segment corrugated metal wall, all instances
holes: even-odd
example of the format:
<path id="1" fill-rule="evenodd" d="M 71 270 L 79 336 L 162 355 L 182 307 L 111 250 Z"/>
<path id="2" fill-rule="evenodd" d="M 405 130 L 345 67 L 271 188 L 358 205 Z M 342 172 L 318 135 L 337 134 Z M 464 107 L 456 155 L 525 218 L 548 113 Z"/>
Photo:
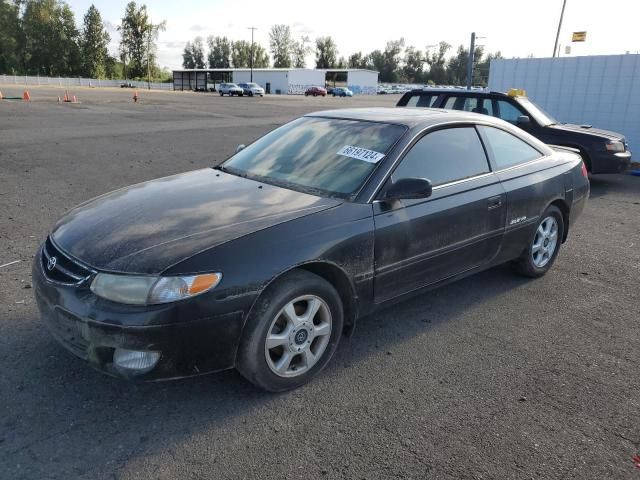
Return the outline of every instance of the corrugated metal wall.
<path id="1" fill-rule="evenodd" d="M 511 88 L 521 88 L 526 90 L 529 98 L 562 122 L 582 124 L 590 124 L 596 127 L 623 133 L 629 142 L 631 150 L 638 153 L 633 158 L 640 158 L 640 54 L 623 55 L 546 58 L 500 59 L 491 61 L 489 88 L 495 91 L 507 91 Z"/>

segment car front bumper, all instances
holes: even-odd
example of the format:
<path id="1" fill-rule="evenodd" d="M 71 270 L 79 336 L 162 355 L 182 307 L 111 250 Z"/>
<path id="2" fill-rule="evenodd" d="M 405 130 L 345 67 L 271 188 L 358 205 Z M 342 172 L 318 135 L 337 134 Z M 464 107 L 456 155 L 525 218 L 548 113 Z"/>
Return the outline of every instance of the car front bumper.
<path id="1" fill-rule="evenodd" d="M 594 174 L 617 173 L 623 172 L 629 168 L 631 161 L 632 153 L 629 151 L 615 153 L 607 151 L 603 152 L 598 152 L 591 157 L 591 173 Z"/>
<path id="2" fill-rule="evenodd" d="M 196 298 L 168 304 L 144 307 L 121 305 L 98 298 L 85 286 L 69 286 L 50 281 L 45 274 L 38 253 L 33 264 L 32 273 L 34 292 L 42 320 L 59 343 L 76 356 L 86 361 L 93 367 L 107 374 L 120 377 L 147 381 L 185 377 L 232 368 L 235 362 L 235 357 L 242 330 L 244 315 L 243 311 L 207 313 L 198 303 Z M 114 353 L 116 349 L 124 349 L 148 352 L 160 352 L 160 358 L 151 369 L 138 371 L 121 368 L 114 363 Z"/>

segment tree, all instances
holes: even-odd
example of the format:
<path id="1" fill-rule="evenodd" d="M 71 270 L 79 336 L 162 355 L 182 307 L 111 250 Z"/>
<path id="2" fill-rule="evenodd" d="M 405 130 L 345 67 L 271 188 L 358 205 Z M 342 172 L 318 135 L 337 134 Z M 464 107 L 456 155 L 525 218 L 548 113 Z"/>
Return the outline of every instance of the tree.
<path id="1" fill-rule="evenodd" d="M 210 68 L 230 68 L 231 62 L 232 42 L 227 37 L 209 36 L 207 40 L 208 48 L 209 46 L 208 63 Z"/>
<path id="2" fill-rule="evenodd" d="M 82 67 L 83 74 L 91 78 L 103 78 L 106 76 L 108 52 L 107 47 L 110 40 L 110 37 L 104 27 L 100 13 L 94 5 L 91 5 L 84 18 L 84 24 L 81 37 Z"/>
<path id="3" fill-rule="evenodd" d="M 232 64 L 234 68 L 249 68 L 251 65 L 251 42 L 241 40 L 232 43 Z M 264 48 L 258 44 L 254 43 L 253 48 L 253 54 L 254 58 L 253 65 L 254 68 L 264 68 L 269 66 L 269 58 Z"/>
<path id="4" fill-rule="evenodd" d="M 145 4 L 138 8 L 136 1 L 132 1 L 127 4 L 124 16 L 118 29 L 121 34 L 120 53 L 129 77 L 134 78 L 142 78 L 150 73 L 160 71 L 155 64 L 156 56 L 156 41 L 160 30 L 165 30 L 165 21 L 155 25 L 151 23 Z"/>
<path id="5" fill-rule="evenodd" d="M 7 0 L 0 0 L 0 73 L 5 73 L 14 74 L 23 70 L 23 60 L 22 51 L 24 47 L 25 40 L 19 16 L 19 6 L 18 2 L 11 2 Z"/>
<path id="6" fill-rule="evenodd" d="M 359 69 L 374 69 L 369 55 L 363 55 L 362 52 L 358 52 L 351 55 L 348 60 L 348 68 Z"/>
<path id="7" fill-rule="evenodd" d="M 202 69 L 206 68 L 204 46 L 202 37 L 199 36 L 194 39 L 192 46 L 193 58 L 195 66 L 194 68 Z"/>
<path id="8" fill-rule="evenodd" d="M 329 36 L 325 37 L 320 37 L 316 39 L 316 68 L 323 69 L 335 68 L 337 61 L 338 52 L 337 47 L 333 39 Z"/>
<path id="9" fill-rule="evenodd" d="M 443 41 L 438 44 L 437 51 L 425 54 L 425 59 L 430 68 L 429 72 L 425 76 L 426 79 L 434 84 L 443 84 L 447 83 L 446 54 L 451 47 L 451 45 Z"/>
<path id="10" fill-rule="evenodd" d="M 412 46 L 408 46 L 405 51 L 402 70 L 402 76 L 404 80 L 410 83 L 419 83 L 423 82 L 423 66 L 425 59 L 421 51 Z"/>
<path id="11" fill-rule="evenodd" d="M 290 68 L 292 65 L 292 58 L 294 43 L 295 43 L 292 37 L 289 25 L 279 24 L 277 25 L 273 25 L 269 34 L 269 44 L 273 59 L 273 66 L 276 68 Z"/>
<path id="12" fill-rule="evenodd" d="M 182 56 L 183 58 L 182 67 L 186 69 L 191 69 L 195 68 L 195 62 L 193 52 L 193 46 L 190 41 L 187 41 L 184 48 Z"/>
<path id="13" fill-rule="evenodd" d="M 306 56 L 311 52 L 312 48 L 306 44 L 311 42 L 308 36 L 304 36 L 298 41 L 293 41 L 291 52 L 291 62 L 294 68 L 306 68 Z"/>
<path id="14" fill-rule="evenodd" d="M 27 72 L 34 74 L 54 75 L 75 75 L 81 72 L 81 59 L 79 43 L 79 32 L 75 24 L 74 14 L 68 5 L 57 0 L 29 0 L 26 4 L 22 22 L 25 36 L 25 65 Z"/>
<path id="15" fill-rule="evenodd" d="M 258 44 L 254 42 L 253 51 L 253 68 L 268 68 L 270 61 L 269 57 L 265 48 Z"/>

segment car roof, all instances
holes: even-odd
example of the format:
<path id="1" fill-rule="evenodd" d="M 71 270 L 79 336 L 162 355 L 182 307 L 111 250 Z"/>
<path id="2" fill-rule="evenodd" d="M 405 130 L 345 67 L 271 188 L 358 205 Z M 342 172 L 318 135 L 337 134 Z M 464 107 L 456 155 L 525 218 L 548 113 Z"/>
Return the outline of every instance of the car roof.
<path id="1" fill-rule="evenodd" d="M 501 123 L 502 121 L 489 116 L 476 113 L 454 110 L 426 108 L 419 108 L 377 107 L 372 108 L 359 108 L 332 110 L 313 112 L 304 116 L 309 117 L 323 117 L 356 120 L 382 122 L 406 125 L 411 128 L 449 121 L 468 121 L 474 123 L 478 122 L 487 123 Z"/>
<path id="2" fill-rule="evenodd" d="M 510 96 L 504 92 L 492 91 L 487 88 L 473 88 L 471 89 L 455 87 L 422 87 L 424 88 L 413 89 L 405 93 L 407 94 L 422 93 L 444 93 L 470 95 L 474 95 L 478 96 L 483 95 L 496 95 L 508 97 L 506 96 Z"/>

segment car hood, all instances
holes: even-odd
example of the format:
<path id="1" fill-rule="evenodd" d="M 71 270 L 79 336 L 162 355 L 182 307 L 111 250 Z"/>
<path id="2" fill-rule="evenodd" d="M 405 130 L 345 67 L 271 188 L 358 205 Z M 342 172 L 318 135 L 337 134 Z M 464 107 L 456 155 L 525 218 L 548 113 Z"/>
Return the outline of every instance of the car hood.
<path id="1" fill-rule="evenodd" d="M 130 273 L 155 274 L 199 252 L 265 228 L 338 205 L 341 201 L 311 195 L 250 180 L 209 168 L 155 180 L 124 188 L 89 201 L 75 208 L 57 222 L 52 232 L 53 241 L 64 251 L 98 270 Z"/>
<path id="2" fill-rule="evenodd" d="M 608 140 L 624 140 L 624 136 L 618 133 L 600 129 L 594 128 L 588 125 L 562 124 L 555 124 L 548 127 L 558 130 L 568 131 L 576 133 L 576 132 L 591 135 L 599 136 Z"/>

